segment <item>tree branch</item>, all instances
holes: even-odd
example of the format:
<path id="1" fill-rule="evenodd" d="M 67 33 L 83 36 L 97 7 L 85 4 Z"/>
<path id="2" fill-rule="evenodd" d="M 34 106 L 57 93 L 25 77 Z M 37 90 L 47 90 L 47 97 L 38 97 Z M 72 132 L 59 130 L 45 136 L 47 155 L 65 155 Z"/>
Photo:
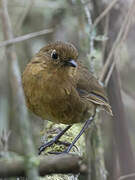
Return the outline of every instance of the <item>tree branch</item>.
<path id="1" fill-rule="evenodd" d="M 106 8 L 95 20 L 93 24 L 93 28 L 95 28 L 100 22 L 109 12 L 119 0 L 113 0 Z"/>
<path id="2" fill-rule="evenodd" d="M 0 43 L 0 47 L 6 46 L 9 45 L 18 43 L 22 41 L 29 40 L 27 39 L 35 38 L 35 37 L 43 35 L 48 34 L 53 32 L 53 29 L 44 29 L 46 30 L 42 30 L 37 32 L 31 33 L 21 36 L 7 40 Z"/>
<path id="3" fill-rule="evenodd" d="M 86 165 L 79 156 L 75 155 L 67 154 L 63 155 L 52 155 L 36 157 L 33 157 L 35 163 L 39 163 L 39 172 L 40 176 L 44 176 L 48 174 L 57 173 L 65 174 L 69 173 L 76 174 L 78 173 L 85 174 L 87 173 L 87 167 Z M 4 178 L 9 177 L 7 178 L 14 177 L 22 177 L 26 176 L 25 169 L 26 162 L 25 161 L 23 158 L 17 156 L 17 157 L 12 158 L 7 160 L 8 159 L 0 159 L 0 178 Z"/>

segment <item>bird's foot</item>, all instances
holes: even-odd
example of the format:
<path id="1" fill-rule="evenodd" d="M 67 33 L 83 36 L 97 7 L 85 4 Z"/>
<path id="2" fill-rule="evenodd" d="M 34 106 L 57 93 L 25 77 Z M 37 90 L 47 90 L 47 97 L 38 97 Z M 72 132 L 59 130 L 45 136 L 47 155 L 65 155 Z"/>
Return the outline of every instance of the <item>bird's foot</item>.
<path id="1" fill-rule="evenodd" d="M 55 154 L 57 155 L 61 154 L 65 154 L 70 153 L 68 152 L 72 149 L 70 148 L 74 146 L 78 151 L 78 147 L 75 145 L 71 145 L 71 143 L 60 141 L 57 142 L 60 144 L 62 144 L 69 147 L 66 149 L 66 150 L 58 152 L 52 152 L 52 151 L 47 153 L 51 154 Z"/>
<path id="2" fill-rule="evenodd" d="M 39 149 L 39 153 L 38 153 L 40 156 L 41 152 L 42 152 L 48 147 L 49 147 L 55 143 L 59 143 L 57 142 L 61 143 L 59 142 L 63 143 L 63 145 L 71 146 L 70 145 L 69 143 L 59 141 L 60 137 L 64 135 L 63 134 L 73 125 L 69 125 L 64 129 L 56 136 L 50 141 L 42 145 Z"/>
<path id="3" fill-rule="evenodd" d="M 59 140 L 55 141 L 54 139 L 46 143 L 41 146 L 40 146 L 38 155 L 39 153 L 39 155 L 48 147 L 49 147 L 55 143 L 56 145 L 56 143 L 61 144 L 65 146 L 68 146 L 69 147 L 71 144 L 72 143 L 60 141 Z M 62 154 L 70 152 L 68 150 L 68 148 L 65 150 L 66 151 L 60 152 L 47 152 L 50 154 Z M 78 150 L 77 146 L 76 145 L 72 145 L 77 149 Z"/>
<path id="4" fill-rule="evenodd" d="M 39 147 L 39 153 L 38 151 L 39 156 L 47 147 L 49 147 L 55 143 L 56 143 L 54 139 L 52 139 L 52 140 L 44 144 Z"/>
<path id="5" fill-rule="evenodd" d="M 71 144 L 72 143 L 61 141 L 57 141 L 57 143 L 64 145 L 69 147 Z M 73 147 L 75 147 L 78 151 L 78 148 L 74 143 Z"/>

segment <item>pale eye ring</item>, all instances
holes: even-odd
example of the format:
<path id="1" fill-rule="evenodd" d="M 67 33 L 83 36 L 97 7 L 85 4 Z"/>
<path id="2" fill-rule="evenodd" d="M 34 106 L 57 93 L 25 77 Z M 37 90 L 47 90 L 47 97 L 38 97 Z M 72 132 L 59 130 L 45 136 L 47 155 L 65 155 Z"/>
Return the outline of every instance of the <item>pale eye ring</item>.
<path id="1" fill-rule="evenodd" d="M 57 54 L 56 50 L 53 50 L 51 54 L 51 58 L 55 60 L 58 59 L 58 52 Z"/>

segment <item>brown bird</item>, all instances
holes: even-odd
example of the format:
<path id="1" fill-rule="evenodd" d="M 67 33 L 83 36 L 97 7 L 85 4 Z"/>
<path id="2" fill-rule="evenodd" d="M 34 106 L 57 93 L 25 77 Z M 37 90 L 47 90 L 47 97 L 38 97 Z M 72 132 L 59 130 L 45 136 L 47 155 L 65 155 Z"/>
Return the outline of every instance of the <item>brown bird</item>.
<path id="1" fill-rule="evenodd" d="M 51 141 L 41 146 L 39 150 L 39 154 L 47 147 L 58 141 L 58 140 L 74 123 L 85 122 L 84 126 L 79 134 L 65 152 L 69 152 L 70 150 L 94 118 L 96 110 L 99 106 L 103 108 L 112 115 L 112 112 L 103 88 L 98 81 L 78 59 L 78 52 L 76 48 L 72 44 L 59 41 L 58 42 L 52 43 L 42 48 L 32 59 L 24 71 L 22 78 L 23 86 L 27 104 L 28 108 L 34 113 L 44 119 L 52 121 L 58 123 L 68 124 L 68 126 L 61 132 Z"/>

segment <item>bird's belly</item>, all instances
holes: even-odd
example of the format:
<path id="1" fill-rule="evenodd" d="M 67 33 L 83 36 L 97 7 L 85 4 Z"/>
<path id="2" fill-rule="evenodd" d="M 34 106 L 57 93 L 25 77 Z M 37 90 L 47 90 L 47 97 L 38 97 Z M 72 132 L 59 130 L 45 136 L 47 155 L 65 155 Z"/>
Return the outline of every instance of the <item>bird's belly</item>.
<path id="1" fill-rule="evenodd" d="M 46 120 L 48 120 L 52 121 L 56 123 L 70 124 L 82 122 L 86 120 L 86 116 L 88 119 L 88 113 L 87 108 L 85 103 L 75 96 L 71 93 L 71 91 L 64 88 L 57 91 L 57 88 L 54 88 L 54 89 L 47 93 L 46 91 L 42 96 L 40 92 L 40 96 L 34 96 L 39 98 L 34 100 L 35 104 L 33 102 L 32 105 L 32 111 L 34 111 L 34 113 Z"/>
<path id="2" fill-rule="evenodd" d="M 83 112 L 82 110 L 82 107 L 78 107 L 73 104 L 69 99 L 63 98 L 59 98 L 61 99 L 53 99 L 53 101 L 44 101 L 44 103 L 40 102 L 42 101 L 39 102 L 43 104 L 39 106 L 41 107 L 43 105 L 44 108 L 38 110 L 37 114 L 43 118 L 54 122 L 57 123 L 70 124 L 77 123 L 83 120 L 81 119 Z"/>

